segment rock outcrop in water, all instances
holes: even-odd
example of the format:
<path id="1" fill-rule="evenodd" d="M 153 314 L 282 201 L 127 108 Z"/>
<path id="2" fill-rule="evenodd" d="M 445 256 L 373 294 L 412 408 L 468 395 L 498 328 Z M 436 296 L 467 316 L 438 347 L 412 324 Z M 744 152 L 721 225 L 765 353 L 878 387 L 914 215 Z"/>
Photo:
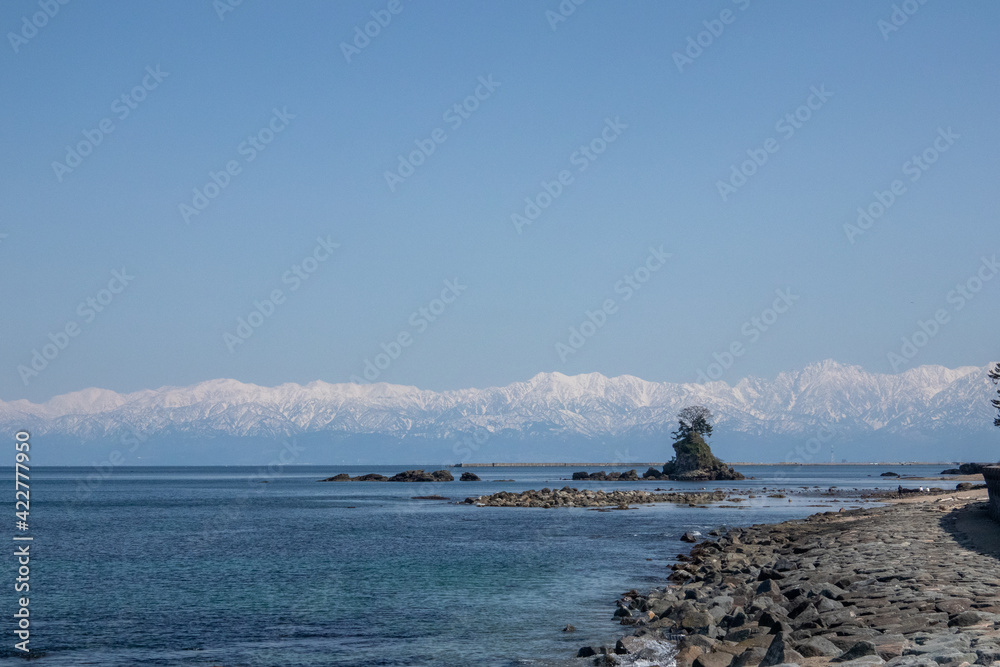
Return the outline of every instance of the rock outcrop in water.
<path id="1" fill-rule="evenodd" d="M 623 473 L 615 472 L 608 473 L 601 471 L 590 473 L 583 471 L 573 473 L 572 479 L 576 481 L 641 481 L 636 470 L 633 469 Z"/>
<path id="2" fill-rule="evenodd" d="M 448 470 L 440 470 L 428 473 L 421 469 L 419 470 L 410 470 L 399 473 L 390 478 L 379 474 L 369 474 L 353 477 L 343 473 L 318 481 L 327 482 L 368 481 L 373 481 L 382 482 L 386 481 L 393 482 L 446 482 L 455 481 L 453 476 Z"/>
<path id="3" fill-rule="evenodd" d="M 664 466 L 663 473 L 668 479 L 678 481 L 696 481 L 739 480 L 746 479 L 743 475 L 727 465 L 715 456 L 708 445 L 700 434 L 695 431 L 674 443 L 675 458 Z"/>
<path id="4" fill-rule="evenodd" d="M 962 463 L 958 469 L 953 468 L 944 470 L 939 474 L 956 475 L 969 475 L 982 474 L 985 467 L 998 464 L 978 463 Z"/>
<path id="5" fill-rule="evenodd" d="M 640 477 L 635 469 L 623 473 L 598 471 L 593 473 L 581 471 L 572 474 L 573 481 L 631 481 L 654 480 L 693 481 L 722 481 L 741 480 L 746 478 L 713 455 L 709 446 L 700 434 L 693 432 L 674 443 L 675 458 L 664 466 L 661 472 L 652 466 Z"/>
<path id="6" fill-rule="evenodd" d="M 389 482 L 433 482 L 438 481 L 442 482 L 451 481 L 455 481 L 453 476 L 448 470 L 439 470 L 431 473 L 427 473 L 422 470 L 410 470 L 399 473 L 388 479 Z"/>
<path id="7" fill-rule="evenodd" d="M 480 477 L 474 473 L 470 472 L 463 472 L 460 478 L 460 481 L 481 481 Z"/>

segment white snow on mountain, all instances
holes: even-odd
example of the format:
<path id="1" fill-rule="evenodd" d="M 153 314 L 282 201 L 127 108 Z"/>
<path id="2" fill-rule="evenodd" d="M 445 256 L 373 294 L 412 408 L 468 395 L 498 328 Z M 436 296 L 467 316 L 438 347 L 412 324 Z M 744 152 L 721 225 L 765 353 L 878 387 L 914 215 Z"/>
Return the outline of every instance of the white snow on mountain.
<path id="1" fill-rule="evenodd" d="M 715 414 L 718 431 L 753 436 L 807 436 L 828 423 L 842 436 L 859 437 L 874 434 L 925 440 L 946 429 L 965 435 L 985 434 L 992 429 L 993 411 L 988 402 L 995 390 L 987 375 L 989 366 L 952 369 L 939 366 L 921 366 L 896 375 L 881 374 L 827 360 L 769 380 L 750 377 L 731 385 L 720 381 L 703 384 L 650 382 L 628 375 L 610 378 L 597 373 L 568 376 L 558 372 L 538 374 L 529 380 L 500 387 L 439 392 L 383 383 L 369 385 L 316 382 L 265 387 L 225 379 L 213 380 L 186 387 L 168 387 L 125 394 L 93 388 L 58 396 L 40 405 L 21 400 L 0 403 L 0 424 L 12 429 L 29 428 L 34 435 L 59 434 L 85 441 L 131 433 L 282 437 L 313 433 L 442 439 L 478 432 L 530 437 L 540 434 L 598 439 L 615 439 L 665 433 L 673 429 L 676 413 L 689 404 L 706 404 Z"/>

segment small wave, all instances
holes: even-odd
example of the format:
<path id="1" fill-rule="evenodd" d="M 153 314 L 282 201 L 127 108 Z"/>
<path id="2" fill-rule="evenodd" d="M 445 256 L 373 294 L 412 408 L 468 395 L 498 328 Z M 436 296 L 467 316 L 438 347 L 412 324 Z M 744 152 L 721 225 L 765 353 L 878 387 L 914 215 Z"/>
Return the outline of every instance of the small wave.
<path id="1" fill-rule="evenodd" d="M 647 637 L 643 637 L 643 648 L 631 654 L 618 656 L 620 665 L 632 667 L 676 667 L 675 658 L 678 646 L 674 642 Z"/>

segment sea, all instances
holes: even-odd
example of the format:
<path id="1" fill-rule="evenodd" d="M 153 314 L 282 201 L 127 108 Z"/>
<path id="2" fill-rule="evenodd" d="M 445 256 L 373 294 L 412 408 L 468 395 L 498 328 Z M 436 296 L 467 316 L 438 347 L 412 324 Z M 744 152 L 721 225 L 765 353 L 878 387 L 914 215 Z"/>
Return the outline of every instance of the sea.
<path id="1" fill-rule="evenodd" d="M 918 487 L 941 483 L 880 477 L 885 466 L 752 466 L 739 469 L 753 480 L 715 483 L 569 481 L 575 467 L 454 468 L 452 472 L 474 471 L 483 481 L 435 483 L 319 482 L 339 472 L 392 474 L 421 465 L 372 466 L 35 468 L 31 472 L 29 530 L 15 530 L 13 490 L 10 494 L 10 535 L 33 538 L 10 543 L 3 565 L 0 665 L 21 665 L 27 656 L 37 665 L 281 667 L 351 666 L 553 666 L 582 664 L 575 656 L 580 646 L 610 644 L 627 631 L 614 620 L 615 600 L 630 589 L 646 590 L 665 585 L 671 562 L 688 547 L 678 540 L 685 532 L 780 521 L 870 504 L 822 494 L 830 489 Z M 620 511 L 478 507 L 460 502 L 469 496 L 568 486 L 598 489 L 653 489 L 752 488 L 757 497 L 735 506 L 700 508 L 665 503 Z M 29 597 L 29 655 L 16 649 L 20 597 Z M 27 592 L 14 592 L 19 566 L 14 545 L 31 544 Z M 891 468 L 909 477 L 937 475 L 941 465 Z M 781 498 L 771 497 L 778 488 L 798 490 Z M 669 665 L 669 650 L 656 664 Z M 417 500 L 432 494 L 448 500 Z"/>

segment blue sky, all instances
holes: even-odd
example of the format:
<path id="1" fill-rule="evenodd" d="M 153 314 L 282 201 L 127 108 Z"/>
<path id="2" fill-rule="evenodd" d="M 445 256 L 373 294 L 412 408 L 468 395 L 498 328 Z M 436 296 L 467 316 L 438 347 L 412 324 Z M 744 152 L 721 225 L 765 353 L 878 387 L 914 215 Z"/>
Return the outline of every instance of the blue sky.
<path id="1" fill-rule="evenodd" d="M 747 375 L 769 376 L 827 358 L 887 373 L 920 364 L 981 365 L 997 357 L 1000 283 L 989 260 L 999 250 L 996 236 L 998 19 L 1000 8 L 989 2 L 908 4 L 905 23 L 890 2 L 586 2 L 558 23 L 559 3 L 404 2 L 280 3 L 249 0 L 221 15 L 212 2 L 67 4 L 26 28 L 45 3 L 16 0 L 0 7 L 3 111 L 0 236 L 0 399 L 41 399 L 94 385 L 124 391 L 227 377 L 262 384 L 359 379 L 369 378 L 436 389 L 505 384 L 543 371 L 625 373 L 660 381 L 695 381 L 702 372 L 731 382 Z M 850 230 L 860 207 L 877 210 L 895 181 L 898 195 L 867 229 Z M 420 142 L 428 153 L 406 178 L 386 179 Z M 344 50 L 369 21 L 392 19 L 347 59 Z M 515 225 L 511 215 L 534 214 L 524 199 L 547 205 L 530 224 Z M 730 173 L 755 155 L 744 183 Z M 79 163 L 66 152 L 84 142 Z M 911 163 L 926 152 L 934 164 Z"/>

